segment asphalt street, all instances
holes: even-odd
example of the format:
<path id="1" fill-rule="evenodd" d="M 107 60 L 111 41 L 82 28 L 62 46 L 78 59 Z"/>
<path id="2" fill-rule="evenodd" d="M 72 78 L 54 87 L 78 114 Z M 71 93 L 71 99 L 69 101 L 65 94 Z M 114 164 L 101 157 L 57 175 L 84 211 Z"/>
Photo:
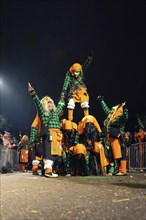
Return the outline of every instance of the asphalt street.
<path id="1" fill-rule="evenodd" d="M 111 177 L 105 176 L 86 176 L 88 177 L 74 176 L 69 177 L 61 176 L 57 178 L 47 178 L 43 176 L 33 176 L 31 172 L 24 173 L 14 172 L 16 173 L 0 174 L 0 182 L 1 188 L 0 192 L 1 206 L 1 220 L 24 220 L 28 219 L 39 220 L 93 220 L 122 220 L 120 219 L 129 220 L 146 220 L 146 172 L 131 172 L 126 176 L 115 176 Z"/>

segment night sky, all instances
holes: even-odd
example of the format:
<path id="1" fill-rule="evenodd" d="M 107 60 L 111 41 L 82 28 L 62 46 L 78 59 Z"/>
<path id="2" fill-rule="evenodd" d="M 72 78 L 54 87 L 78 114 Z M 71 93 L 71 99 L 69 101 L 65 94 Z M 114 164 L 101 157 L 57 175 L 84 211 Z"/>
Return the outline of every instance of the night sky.
<path id="1" fill-rule="evenodd" d="M 83 0 L 42 0 L 30 1 L 23 0 L 13 1 L 1 0 L 0 7 L 0 71 L 2 80 L 1 85 L 1 108 L 0 114 L 6 118 L 11 128 L 21 130 L 25 132 L 29 130 L 36 113 L 36 110 L 32 100 L 27 90 L 27 83 L 30 82 L 35 89 L 40 98 L 46 95 L 50 95 L 57 105 L 62 88 L 65 75 L 72 64 L 76 62 L 83 64 L 92 49 L 94 51 L 92 63 L 85 74 L 85 80 L 90 98 L 90 114 L 94 115 L 102 128 L 105 117 L 97 97 L 99 95 L 103 95 L 109 107 L 125 101 L 129 110 L 129 120 L 126 128 L 132 130 L 136 113 L 142 115 L 146 115 L 146 105 L 145 101 L 146 87 L 145 79 L 146 71 L 146 31 L 145 18 L 146 12 L 145 1 L 138 0 L 134 1 L 117 0 L 113 1 Z M 75 121 L 78 122 L 83 116 L 82 110 L 77 106 L 74 113 Z"/>

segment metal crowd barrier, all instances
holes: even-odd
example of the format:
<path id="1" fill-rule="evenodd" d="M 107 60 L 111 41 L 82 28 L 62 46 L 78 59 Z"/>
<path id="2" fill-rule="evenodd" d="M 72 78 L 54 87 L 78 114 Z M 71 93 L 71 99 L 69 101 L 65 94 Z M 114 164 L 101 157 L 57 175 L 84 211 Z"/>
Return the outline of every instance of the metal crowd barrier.
<path id="1" fill-rule="evenodd" d="M 128 149 L 127 167 L 129 172 L 139 170 L 137 171 L 146 170 L 146 142 L 141 143 L 131 144 L 129 148 Z M 13 170 L 16 171 L 18 170 L 19 162 L 19 152 L 15 149 L 9 149 L 0 144 L 0 173 L 4 164 L 5 165 L 9 167 L 8 168 Z"/>
<path id="2" fill-rule="evenodd" d="M 2 167 L 5 166 L 7 168 L 9 169 L 7 170 L 12 170 L 16 171 L 18 170 L 19 158 L 19 152 L 15 149 L 11 148 L 13 149 L 10 149 L 6 147 L 4 147 L 1 143 L 0 145 L 0 172 L 2 171 Z"/>
<path id="3" fill-rule="evenodd" d="M 146 142 L 141 143 L 131 144 L 129 148 L 128 149 L 128 170 L 129 172 L 134 171 L 139 171 L 146 170 Z"/>

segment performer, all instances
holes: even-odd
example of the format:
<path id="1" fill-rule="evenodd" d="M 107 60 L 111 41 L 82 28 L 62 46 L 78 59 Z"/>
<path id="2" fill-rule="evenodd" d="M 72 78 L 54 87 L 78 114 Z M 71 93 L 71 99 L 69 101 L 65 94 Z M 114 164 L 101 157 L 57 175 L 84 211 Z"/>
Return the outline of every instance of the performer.
<path id="1" fill-rule="evenodd" d="M 78 126 L 78 130 L 80 137 L 80 141 L 85 145 L 87 149 L 87 153 L 89 154 L 88 159 L 89 157 L 89 162 L 88 162 L 91 172 L 92 173 L 96 175 L 96 174 L 100 174 L 105 175 L 106 171 L 106 166 L 110 164 L 109 163 L 105 155 L 104 148 L 102 142 L 102 132 L 99 124 L 94 116 L 90 115 L 83 117 L 83 119 L 79 122 Z"/>
<path id="2" fill-rule="evenodd" d="M 39 165 L 41 162 L 41 166 L 42 164 L 42 139 L 40 135 L 40 130 L 41 124 L 40 119 L 38 114 L 36 114 L 36 116 L 31 126 L 30 138 L 30 142 L 32 147 L 32 174 L 35 175 L 39 175 Z M 44 174 L 43 171 L 44 173 L 43 166 L 42 168 L 42 175 Z"/>
<path id="3" fill-rule="evenodd" d="M 77 125 L 76 123 L 66 119 L 62 119 L 61 126 L 62 124 L 62 134 L 63 132 L 62 146 L 63 150 L 62 151 L 62 160 L 63 162 L 65 175 L 68 176 L 74 175 L 75 167 L 73 152 L 73 148 L 77 143 L 78 145 L 79 137 L 77 129 Z"/>
<path id="4" fill-rule="evenodd" d="M 145 142 L 146 140 L 146 134 L 144 126 L 144 124 L 141 119 L 139 114 L 137 114 L 136 117 L 135 133 L 135 138 L 137 143 Z"/>
<path id="5" fill-rule="evenodd" d="M 98 100 L 100 101 L 102 108 L 107 117 L 104 122 L 104 125 L 106 129 L 106 137 L 108 140 L 112 149 L 113 156 L 115 160 L 115 174 L 118 175 L 127 175 L 126 164 L 127 164 L 126 159 L 126 153 L 125 134 L 125 130 L 124 132 L 125 125 L 128 119 L 128 109 L 125 107 L 126 103 L 127 102 L 124 102 L 113 107 L 110 110 L 105 101 L 103 96 L 98 96 Z"/>
<path id="6" fill-rule="evenodd" d="M 68 120 L 73 120 L 73 111 L 75 108 L 75 103 L 80 103 L 82 108 L 84 109 L 84 115 L 88 115 L 90 113 L 88 112 L 89 106 L 89 97 L 86 86 L 84 82 L 85 81 L 85 77 L 84 73 L 92 61 L 92 53 L 93 53 L 92 51 L 90 56 L 88 56 L 88 57 L 84 64 L 82 65 L 79 63 L 74 63 L 70 68 L 66 75 L 63 86 L 62 94 L 64 94 L 68 93 L 68 106 L 67 104 L 68 112 Z M 68 86 L 69 88 L 69 93 L 68 90 Z"/>
<path id="7" fill-rule="evenodd" d="M 137 114 L 136 117 L 136 122 L 134 134 L 135 140 L 137 144 L 138 142 L 139 158 L 139 166 L 141 171 L 143 171 L 144 165 L 144 146 L 143 142 L 145 142 L 146 140 L 146 133 L 143 122 L 142 121 L 139 114 Z"/>
<path id="8" fill-rule="evenodd" d="M 79 144 L 79 140 L 78 127 L 76 123 L 69 120 L 63 119 L 62 122 L 63 140 L 63 151 L 64 155 L 63 156 L 63 160 L 65 167 L 66 174 L 67 176 L 74 175 L 88 175 L 88 170 L 86 162 L 87 154 L 86 146 L 84 144 L 80 143 Z"/>
<path id="9" fill-rule="evenodd" d="M 27 135 L 23 135 L 19 143 L 18 143 L 19 159 L 19 171 L 21 172 L 25 172 L 27 171 L 28 159 L 28 154 L 30 149 L 30 145 L 28 136 Z"/>
<path id="10" fill-rule="evenodd" d="M 87 165 L 86 160 L 87 154 L 87 150 L 85 145 L 81 143 L 77 143 L 73 148 L 72 151 L 73 149 L 74 159 L 74 175 L 77 176 L 83 175 L 84 176 L 88 176 L 89 174 Z"/>
<path id="11" fill-rule="evenodd" d="M 64 96 L 62 95 L 58 103 L 57 108 L 55 105 L 53 100 L 48 96 L 43 97 L 43 98 L 40 102 L 40 100 L 34 89 L 31 85 L 32 84 L 28 83 L 28 91 L 32 97 L 33 100 L 36 106 L 41 123 L 41 129 L 40 134 L 42 137 L 42 146 L 43 150 L 42 154 L 43 158 L 44 166 L 45 173 L 43 174 L 47 177 L 58 177 L 58 175 L 53 172 L 53 164 L 55 160 L 55 156 L 61 156 L 61 152 L 62 150 L 61 146 L 62 136 L 60 121 L 60 113 L 62 112 L 63 108 L 65 105 Z"/>

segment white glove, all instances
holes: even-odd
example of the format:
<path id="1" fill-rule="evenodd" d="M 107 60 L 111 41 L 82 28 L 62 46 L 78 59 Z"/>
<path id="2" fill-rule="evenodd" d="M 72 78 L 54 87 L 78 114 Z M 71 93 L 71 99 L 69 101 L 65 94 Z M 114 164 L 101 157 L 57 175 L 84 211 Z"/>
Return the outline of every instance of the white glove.
<path id="1" fill-rule="evenodd" d="M 68 109 L 74 109 L 75 107 L 75 103 L 73 99 L 70 99 L 67 106 Z"/>
<path id="2" fill-rule="evenodd" d="M 81 108 L 89 108 L 89 104 L 86 100 L 85 102 L 81 103 Z"/>

